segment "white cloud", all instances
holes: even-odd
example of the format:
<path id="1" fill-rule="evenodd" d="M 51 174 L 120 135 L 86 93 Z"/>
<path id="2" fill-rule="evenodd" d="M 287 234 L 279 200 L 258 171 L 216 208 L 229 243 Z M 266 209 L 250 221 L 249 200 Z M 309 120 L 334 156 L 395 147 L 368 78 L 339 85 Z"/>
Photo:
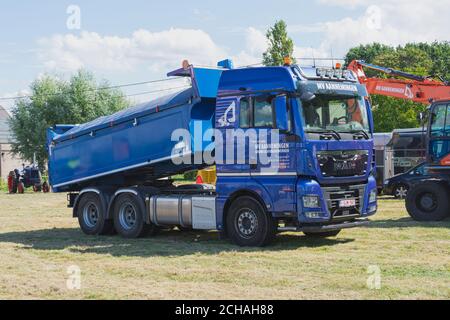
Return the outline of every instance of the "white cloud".
<path id="1" fill-rule="evenodd" d="M 245 32 L 246 46 L 246 50 L 249 54 L 254 55 L 261 56 L 263 52 L 267 51 L 268 44 L 266 36 L 263 32 L 255 28 L 251 27 L 248 27 Z"/>
<path id="2" fill-rule="evenodd" d="M 239 32 L 244 34 L 244 41 L 238 42 L 231 48 L 226 48 L 216 43 L 208 33 L 202 30 L 173 28 L 156 32 L 140 29 L 127 36 L 102 35 L 95 32 L 82 31 L 79 35 L 67 34 L 56 35 L 39 40 L 39 57 L 47 71 L 73 71 L 82 67 L 97 72 L 109 71 L 116 72 L 148 70 L 153 74 L 159 74 L 177 67 L 183 59 L 188 59 L 191 63 L 203 65 L 215 65 L 219 60 L 231 57 L 237 66 L 249 65 L 261 62 L 263 53 L 267 48 L 267 42 L 264 31 L 253 27 L 247 27 Z M 320 4 L 348 8 L 348 16 L 337 20 L 321 21 L 310 24 L 289 25 L 288 30 L 291 35 L 312 33 L 318 41 L 314 48 L 307 46 L 295 46 L 295 57 L 317 58 L 336 57 L 343 57 L 349 48 L 362 44 L 377 42 L 395 46 L 411 42 L 431 42 L 435 40 L 448 40 L 448 16 L 450 16 L 450 0 L 437 0 L 432 3 L 404 0 L 391 1 L 387 0 L 315 0 Z M 201 15 L 204 11 L 193 9 L 194 15 Z"/>
<path id="3" fill-rule="evenodd" d="M 294 25 L 289 28 L 291 32 L 305 33 L 318 32 L 321 39 L 320 44 L 316 49 L 315 54 L 329 57 L 332 49 L 334 56 L 342 57 L 352 47 L 362 44 L 377 42 L 394 46 L 403 45 L 409 42 L 428 42 L 449 40 L 448 35 L 450 28 L 448 22 L 448 16 L 450 16 L 450 0 L 438 0 L 431 3 L 406 0 L 398 0 L 394 2 L 386 0 L 373 1 L 367 0 L 318 0 L 320 4 L 337 5 L 348 7 L 364 6 L 366 10 L 359 16 L 349 16 L 339 20 L 323 22 L 310 25 Z M 297 52 L 304 52 L 307 48 L 297 48 Z"/>
<path id="4" fill-rule="evenodd" d="M 242 66 L 251 65 L 262 62 L 262 55 L 267 49 L 268 45 L 267 40 L 265 35 L 262 31 L 257 29 L 253 27 L 250 27 L 244 30 L 245 38 L 245 42 L 243 50 L 237 54 L 231 56 L 236 66 Z"/>
<path id="5" fill-rule="evenodd" d="M 130 37 L 104 36 L 94 32 L 82 32 L 79 36 L 70 34 L 62 35 L 55 35 L 49 38 L 43 38 L 38 41 L 40 48 L 39 58 L 44 62 L 45 68 L 68 71 L 73 71 L 83 67 L 96 70 L 129 71 L 144 66 L 154 71 L 165 70 L 169 67 L 178 66 L 183 59 L 189 59 L 192 63 L 203 64 L 213 64 L 226 56 L 224 49 L 215 44 L 209 35 L 202 30 L 184 29 L 177 29 L 173 28 L 159 32 L 153 32 L 143 29 L 135 31 Z"/>

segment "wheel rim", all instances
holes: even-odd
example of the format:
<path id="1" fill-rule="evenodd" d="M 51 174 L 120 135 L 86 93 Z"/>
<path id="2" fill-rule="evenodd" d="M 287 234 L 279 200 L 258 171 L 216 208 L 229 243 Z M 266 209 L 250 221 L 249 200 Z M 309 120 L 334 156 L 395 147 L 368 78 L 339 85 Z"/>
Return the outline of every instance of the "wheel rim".
<path id="1" fill-rule="evenodd" d="M 395 192 L 395 196 L 398 198 L 402 199 L 406 198 L 407 194 L 407 190 L 408 191 L 406 187 L 402 186 L 398 187 L 397 187 Z"/>
<path id="2" fill-rule="evenodd" d="M 124 229 L 129 230 L 133 229 L 136 224 L 136 216 L 137 218 L 135 206 L 129 202 L 128 202 L 121 204 L 119 211 L 119 220 L 120 224 Z"/>
<path id="3" fill-rule="evenodd" d="M 417 201 L 417 205 L 419 209 L 425 212 L 431 212 L 436 209 L 437 204 L 437 200 L 435 195 L 427 192 L 420 195 L 419 196 Z"/>
<path id="4" fill-rule="evenodd" d="M 257 230 L 258 226 L 258 221 L 256 213 L 252 210 L 248 208 L 247 208 L 240 210 L 240 211 L 237 216 L 236 223 L 236 228 L 240 235 L 245 238 L 249 238 L 253 237 Z"/>
<path id="5" fill-rule="evenodd" d="M 83 218 L 84 222 L 88 227 L 93 228 L 97 225 L 99 218 L 99 212 L 98 208 L 96 204 L 92 202 L 88 202 L 90 203 L 87 203 L 83 210 Z"/>

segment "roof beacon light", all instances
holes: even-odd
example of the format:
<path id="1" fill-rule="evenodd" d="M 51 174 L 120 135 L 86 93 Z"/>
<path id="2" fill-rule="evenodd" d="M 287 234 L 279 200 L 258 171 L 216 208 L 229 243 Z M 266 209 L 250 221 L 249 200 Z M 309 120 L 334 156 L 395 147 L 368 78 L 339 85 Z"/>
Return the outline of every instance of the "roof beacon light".
<path id="1" fill-rule="evenodd" d="M 340 63 L 336 63 L 335 69 L 341 69 L 342 68 L 342 64 Z"/>
<path id="2" fill-rule="evenodd" d="M 284 57 L 283 61 L 285 66 L 290 66 L 292 64 L 292 60 L 289 56 L 285 56 L 287 57 Z"/>

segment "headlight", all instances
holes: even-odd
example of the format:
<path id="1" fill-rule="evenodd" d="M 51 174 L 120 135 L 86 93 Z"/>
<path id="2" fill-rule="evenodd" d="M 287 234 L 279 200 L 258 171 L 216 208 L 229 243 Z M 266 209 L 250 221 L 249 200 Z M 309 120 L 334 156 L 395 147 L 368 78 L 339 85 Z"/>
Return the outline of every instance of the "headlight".
<path id="1" fill-rule="evenodd" d="M 371 191 L 370 194 L 369 199 L 369 203 L 371 203 L 376 202 L 377 198 L 377 190 L 375 189 Z"/>
<path id="2" fill-rule="evenodd" d="M 318 196 L 303 196 L 303 206 L 306 208 L 320 208 L 319 201 L 319 200 Z"/>

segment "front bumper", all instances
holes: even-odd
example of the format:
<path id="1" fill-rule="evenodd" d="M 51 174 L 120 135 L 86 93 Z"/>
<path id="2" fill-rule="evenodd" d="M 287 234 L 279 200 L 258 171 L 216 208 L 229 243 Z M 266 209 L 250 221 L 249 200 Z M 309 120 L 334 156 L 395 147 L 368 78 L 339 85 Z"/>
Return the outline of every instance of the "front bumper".
<path id="1" fill-rule="evenodd" d="M 370 192 L 377 192 L 376 180 L 371 176 L 366 183 L 362 184 L 329 186 L 321 186 L 317 181 L 310 179 L 300 179 L 297 186 L 298 194 L 298 202 L 297 213 L 299 226 L 316 225 L 325 225 L 345 223 L 358 219 L 364 219 L 376 213 L 377 209 L 377 201 L 370 202 Z M 317 196 L 320 201 L 319 207 L 313 208 L 305 207 L 302 200 L 304 195 L 309 196 Z M 346 208 L 340 206 L 341 200 L 354 199 L 356 205 Z"/>
<path id="2" fill-rule="evenodd" d="M 360 219 L 353 221 L 348 221 L 340 223 L 320 225 L 303 226 L 293 227 L 279 227 L 277 231 L 284 231 L 303 232 L 307 232 L 316 233 L 332 231 L 351 228 L 366 226 L 371 222 L 367 219 Z"/>

